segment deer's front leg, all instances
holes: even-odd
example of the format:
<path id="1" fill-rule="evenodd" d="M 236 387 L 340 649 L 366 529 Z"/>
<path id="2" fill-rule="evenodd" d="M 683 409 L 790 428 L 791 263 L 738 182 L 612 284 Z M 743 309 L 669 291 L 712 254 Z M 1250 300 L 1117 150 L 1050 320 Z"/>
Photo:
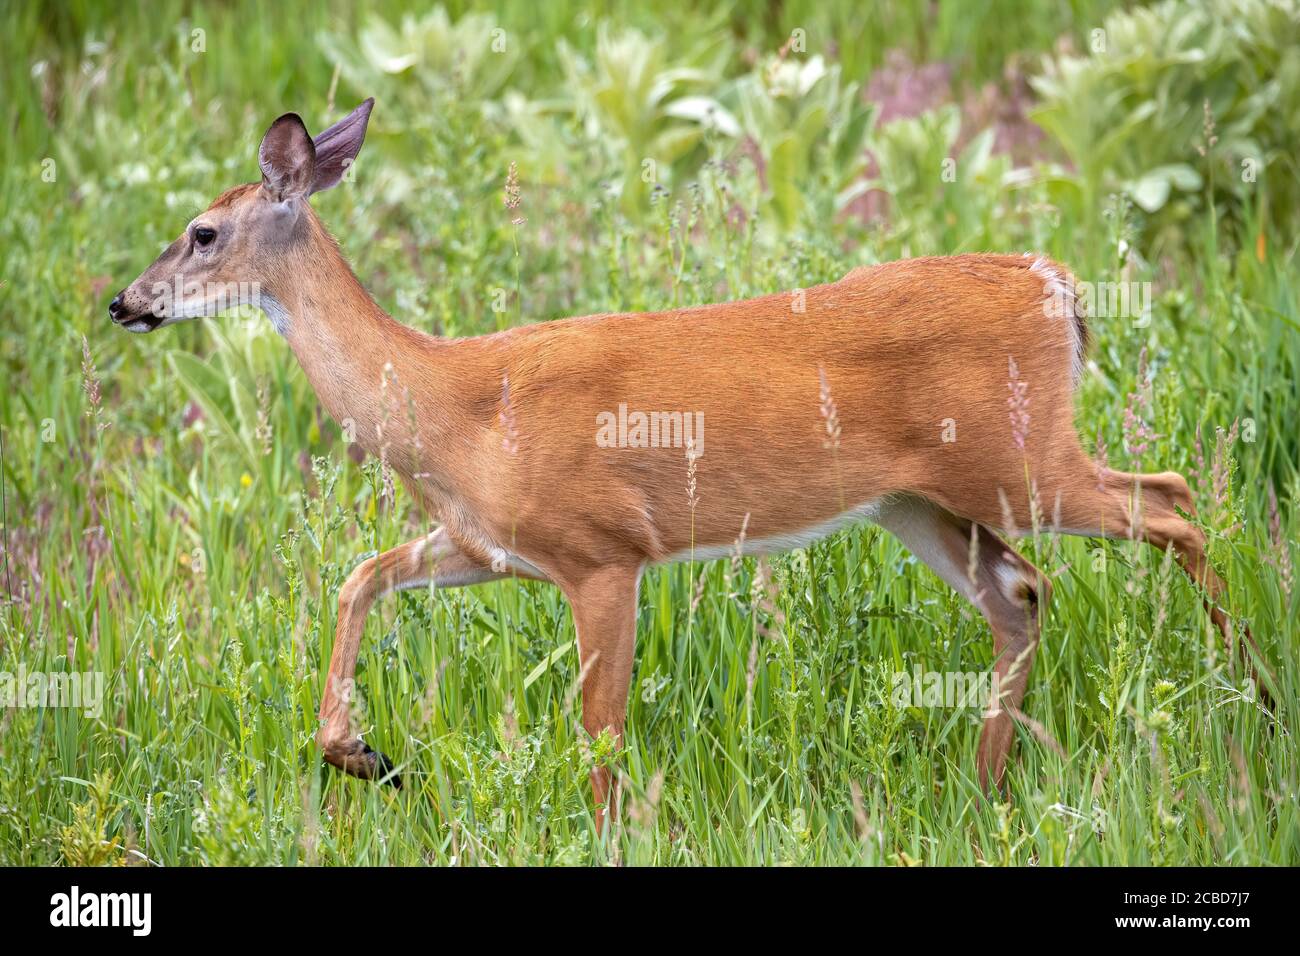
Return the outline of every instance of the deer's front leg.
<path id="1" fill-rule="evenodd" d="M 442 528 L 430 534 L 399 546 L 363 562 L 349 575 L 340 592 L 336 637 L 319 715 L 318 740 L 325 760 L 348 773 L 366 779 L 385 780 L 400 788 L 401 783 L 389 759 L 364 743 L 350 725 L 350 705 L 359 646 L 367 615 L 376 599 L 395 590 L 432 586 L 451 587 L 490 581 L 506 576 L 464 554 Z"/>
<path id="2" fill-rule="evenodd" d="M 608 728 L 618 743 L 623 732 L 634 657 L 638 590 L 641 566 L 605 568 L 586 577 L 580 585 L 569 590 L 581 663 L 583 720 L 584 729 L 594 738 Z M 615 806 L 616 792 L 612 772 L 606 767 L 597 767 L 590 773 L 598 832 L 603 832 L 609 813 Z"/>

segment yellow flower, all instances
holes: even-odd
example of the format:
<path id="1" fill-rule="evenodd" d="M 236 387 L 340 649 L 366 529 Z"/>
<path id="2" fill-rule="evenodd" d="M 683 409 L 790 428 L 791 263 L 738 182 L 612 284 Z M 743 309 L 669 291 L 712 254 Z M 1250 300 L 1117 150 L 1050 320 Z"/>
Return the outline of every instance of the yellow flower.
<path id="1" fill-rule="evenodd" d="M 253 480 L 251 476 L 246 472 L 241 475 L 240 483 L 243 488 L 247 488 L 251 487 Z"/>

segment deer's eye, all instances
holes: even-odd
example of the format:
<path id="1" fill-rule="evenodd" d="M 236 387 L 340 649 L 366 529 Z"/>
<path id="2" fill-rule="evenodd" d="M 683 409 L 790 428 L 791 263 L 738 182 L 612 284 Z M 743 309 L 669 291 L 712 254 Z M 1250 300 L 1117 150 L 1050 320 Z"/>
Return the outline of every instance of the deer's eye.
<path id="1" fill-rule="evenodd" d="M 207 247 L 212 243 L 216 236 L 216 231 L 208 227 L 196 227 L 194 231 L 194 240 L 197 246 L 202 247 Z"/>

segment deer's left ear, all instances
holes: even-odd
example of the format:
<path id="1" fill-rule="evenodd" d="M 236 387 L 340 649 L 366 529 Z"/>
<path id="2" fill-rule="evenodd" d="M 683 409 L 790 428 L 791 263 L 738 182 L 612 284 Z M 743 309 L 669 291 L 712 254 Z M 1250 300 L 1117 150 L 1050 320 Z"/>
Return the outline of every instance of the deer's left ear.
<path id="1" fill-rule="evenodd" d="M 310 192 L 315 193 L 335 186 L 343 177 L 358 155 L 363 143 L 374 101 L 372 97 L 367 99 L 343 119 L 318 135 L 314 141 L 316 161 L 314 176 Z"/>
<path id="2" fill-rule="evenodd" d="M 315 148 L 303 121 L 296 113 L 287 113 L 278 118 L 268 129 L 259 148 L 259 163 L 263 176 L 263 188 L 277 201 L 281 202 L 310 195 L 316 164 Z"/>

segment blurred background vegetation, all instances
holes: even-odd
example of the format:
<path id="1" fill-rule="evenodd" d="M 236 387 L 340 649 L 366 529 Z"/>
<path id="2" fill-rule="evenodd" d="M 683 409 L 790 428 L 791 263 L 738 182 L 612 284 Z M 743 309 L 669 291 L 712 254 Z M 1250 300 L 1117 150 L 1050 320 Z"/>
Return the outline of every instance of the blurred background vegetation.
<path id="1" fill-rule="evenodd" d="M 59 711 L 8 710 L 0 740 L 0 862 L 195 862 L 1300 862 L 1295 745 L 1243 691 L 1205 631 L 1193 591 L 1163 577 L 1159 559 L 1117 544 L 1031 542 L 1064 570 L 1026 706 L 1060 750 L 1025 732 L 1010 805 L 979 805 L 971 780 L 977 716 L 892 709 L 879 700 L 893 668 L 987 668 L 987 629 L 885 535 L 862 528 L 776 562 L 775 601 L 749 561 L 654 571 L 644 589 L 637 674 L 626 754 L 595 754 L 574 729 L 572 627 L 557 595 L 537 585 L 396 598 L 374 615 L 359 672 L 372 737 L 418 783 L 399 798 L 320 771 L 311 736 L 338 584 L 365 552 L 393 545 L 424 525 L 408 500 L 385 500 L 376 464 L 349 449 L 259 312 L 133 338 L 108 327 L 104 306 L 224 187 L 256 179 L 256 143 L 276 114 L 295 109 L 318 131 L 371 94 L 378 102 L 354 181 L 315 200 L 369 290 L 398 320 L 436 334 L 464 335 L 574 314 L 690 305 L 833 281 L 856 265 L 914 255 L 1035 250 L 1070 264 L 1085 282 L 1151 282 L 1150 320 L 1099 316 L 1078 421 L 1116 466 L 1190 473 L 1214 556 L 1284 679 L 1283 707 L 1294 716 L 1296 521 L 1300 354 L 1295 229 L 1300 208 L 1300 14 L 1295 0 L 897 2 L 548 3 L 5 3 L 0 217 L 6 585 L 0 670 L 104 670 L 112 704 L 98 721 Z M 583 764 L 613 758 L 628 778 L 630 821 L 603 847 L 591 832 Z M 517 165 L 523 207 L 507 211 L 501 192 L 509 165 Z M 782 637 L 761 641 L 779 607 Z"/>

